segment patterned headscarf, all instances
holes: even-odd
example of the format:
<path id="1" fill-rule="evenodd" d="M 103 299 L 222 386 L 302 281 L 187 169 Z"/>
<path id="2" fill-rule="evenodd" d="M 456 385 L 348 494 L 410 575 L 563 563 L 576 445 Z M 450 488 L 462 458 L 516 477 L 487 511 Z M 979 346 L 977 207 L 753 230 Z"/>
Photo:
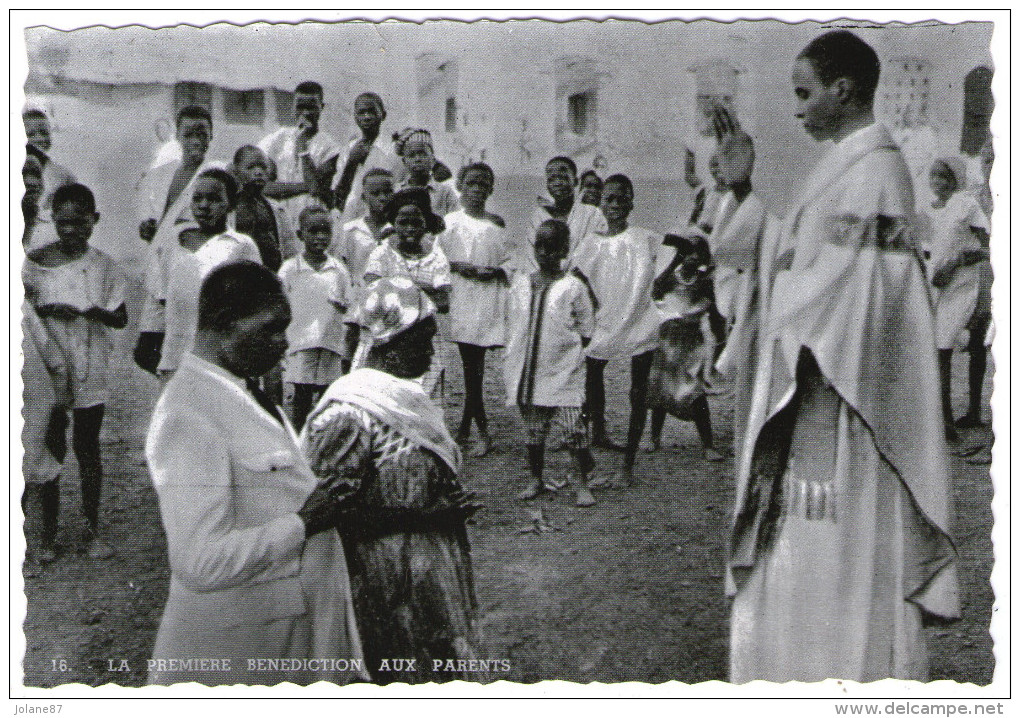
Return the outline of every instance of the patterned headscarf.
<path id="1" fill-rule="evenodd" d="M 368 286 L 359 310 L 358 323 L 371 335 L 373 345 L 379 345 L 385 343 L 401 332 L 436 313 L 436 308 L 432 301 L 409 279 L 404 277 L 389 277 L 379 279 Z"/>
<path id="2" fill-rule="evenodd" d="M 402 157 L 404 154 L 407 144 L 412 141 L 420 141 L 425 142 L 431 147 L 433 147 L 432 137 L 430 132 L 425 129 L 408 127 L 393 135 L 396 153 Z"/>

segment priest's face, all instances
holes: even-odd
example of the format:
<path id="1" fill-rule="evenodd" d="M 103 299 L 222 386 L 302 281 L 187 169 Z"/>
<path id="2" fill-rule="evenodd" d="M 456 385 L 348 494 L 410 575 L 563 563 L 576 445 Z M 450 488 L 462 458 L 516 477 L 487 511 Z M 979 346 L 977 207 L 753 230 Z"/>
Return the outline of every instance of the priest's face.
<path id="1" fill-rule="evenodd" d="M 796 116 L 802 123 L 808 134 L 817 141 L 822 141 L 835 138 L 842 122 L 843 106 L 839 99 L 837 81 L 826 86 L 818 76 L 812 60 L 798 57 L 794 64 L 792 80 L 797 101 L 797 111 Z"/>

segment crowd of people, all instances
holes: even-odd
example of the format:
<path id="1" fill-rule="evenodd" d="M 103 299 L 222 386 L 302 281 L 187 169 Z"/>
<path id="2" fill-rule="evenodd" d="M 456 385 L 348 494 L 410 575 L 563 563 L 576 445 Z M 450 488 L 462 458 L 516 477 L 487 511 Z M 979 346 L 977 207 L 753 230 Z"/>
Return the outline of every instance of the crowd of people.
<path id="1" fill-rule="evenodd" d="M 324 90 L 306 81 L 294 90 L 295 125 L 238 148 L 228 163 L 207 158 L 214 122 L 205 107 L 185 106 L 176 117 L 177 143 L 144 176 L 138 237 L 148 245 L 134 361 L 162 384 L 144 449 L 168 539 L 171 585 L 153 656 L 150 682 L 409 681 L 468 677 L 465 672 L 388 672 L 388 659 L 416 659 L 419 667 L 483 658 L 466 523 L 480 507 L 459 481 L 463 453 L 480 458 L 492 449 L 484 392 L 486 359 L 499 347 L 506 401 L 520 411 L 523 503 L 569 484 L 577 507 L 593 506 L 600 486 L 630 486 L 649 412 L 654 452 L 667 414 L 695 424 L 707 461 L 735 460 L 736 491 L 727 580 L 732 607 L 731 680 L 925 678 L 923 622 L 959 616 L 947 441 L 957 441 L 956 428 L 979 425 L 990 307 L 988 152 L 979 183 L 967 175 L 960 158 L 941 158 L 931 169 L 932 203 L 919 207 L 902 155 L 872 110 L 881 65 L 872 48 L 849 31 L 833 31 L 810 42 L 792 65 L 798 118 L 815 141 L 832 143 L 783 219 L 770 215 L 751 182 L 756 147 L 729 110 L 715 107 L 711 184 L 700 182 L 688 152 L 687 182 L 695 193 L 694 212 L 666 236 L 629 223 L 636 192 L 630 177 L 579 170 L 570 156 L 555 156 L 545 164 L 545 191 L 525 235 L 517 236 L 486 206 L 498 179 L 483 161 L 451 171 L 436 158 L 429 130 L 410 127 L 385 140 L 383 99 L 371 92 L 358 95 L 352 109 L 361 136 L 344 146 L 320 128 Z M 25 510 L 41 514 L 41 535 L 28 543 L 31 561 L 53 562 L 68 420 L 78 462 L 90 557 L 110 558 L 99 520 L 102 468 L 99 438 L 108 391 L 113 331 L 127 326 L 126 279 L 112 259 L 88 243 L 100 217 L 93 193 L 51 159 L 47 114 L 32 108 L 23 114 L 29 146 L 24 170 Z M 610 361 L 630 364 L 629 421 L 624 443 L 613 442 L 606 425 L 605 370 Z M 951 353 L 964 330 L 971 359 L 969 412 L 956 423 L 949 405 Z M 454 343 L 463 375 L 463 414 L 453 433 L 443 418 Z M 732 451 L 714 440 L 708 402 L 730 402 L 734 416 Z M 549 431 L 570 453 L 573 468 L 565 480 L 543 472 Z M 597 472 L 592 447 L 621 454 L 613 472 Z M 297 660 L 303 671 L 264 672 L 260 660 Z M 202 658 L 226 659 L 228 671 L 198 667 Z"/>

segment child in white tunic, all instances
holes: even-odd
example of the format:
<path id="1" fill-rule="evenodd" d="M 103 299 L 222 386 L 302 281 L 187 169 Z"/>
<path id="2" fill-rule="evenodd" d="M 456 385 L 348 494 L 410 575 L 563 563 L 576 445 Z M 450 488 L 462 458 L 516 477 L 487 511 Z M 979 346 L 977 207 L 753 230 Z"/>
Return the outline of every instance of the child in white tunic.
<path id="1" fill-rule="evenodd" d="M 288 349 L 285 358 L 284 380 L 294 386 L 293 417 L 295 428 L 300 430 L 309 412 L 325 389 L 349 368 L 349 358 L 345 335 L 344 316 L 353 299 L 353 291 L 348 271 L 341 261 L 325 253 L 332 239 L 331 216 L 325 207 L 312 205 L 304 209 L 299 216 L 298 236 L 304 244 L 304 252 L 285 261 L 279 272 L 291 309 L 292 319 L 287 331 Z"/>
<path id="2" fill-rule="evenodd" d="M 398 191 L 387 205 L 387 217 L 396 232 L 372 252 L 367 261 L 363 280 L 366 287 L 377 279 L 388 277 L 407 277 L 426 293 L 436 306 L 439 313 L 444 315 L 449 312 L 451 278 L 450 265 L 439 243 L 429 236 L 442 232 L 445 228 L 444 220 L 432 211 L 429 194 L 424 188 L 411 188 Z M 435 341 L 435 359 L 422 381 L 427 393 L 433 398 L 442 401 L 445 358 L 445 322 L 440 321 Z"/>
<path id="3" fill-rule="evenodd" d="M 466 165 L 459 173 L 458 184 L 463 208 L 445 217 L 447 228 L 436 240 L 451 264 L 450 339 L 457 343 L 463 366 L 465 393 L 463 414 L 457 437 L 458 443 L 468 441 L 472 419 L 478 427 L 479 442 L 469 455 L 476 457 L 484 456 L 491 446 L 483 397 L 484 370 L 486 349 L 504 346 L 507 292 L 511 257 L 511 248 L 506 231 L 486 214 L 485 204 L 494 186 L 494 173 L 486 163 Z"/>
<path id="4" fill-rule="evenodd" d="M 70 403 L 73 408 L 72 445 L 78 461 L 89 554 L 95 558 L 109 558 L 114 552 L 99 539 L 98 515 L 102 478 L 102 470 L 99 437 L 108 393 L 107 376 L 113 342 L 111 330 L 123 328 L 128 323 L 125 303 L 126 281 L 111 258 L 87 244 L 99 217 L 92 192 L 81 184 L 74 183 L 57 188 L 53 196 L 53 221 L 59 240 L 28 253 L 23 272 L 26 299 L 34 309 L 48 341 L 55 345 L 69 378 Z M 41 497 L 44 529 L 40 559 L 52 560 L 59 505 L 59 492 L 56 481 L 49 481 Z M 51 427 L 49 449 L 58 462 L 63 462 L 65 454 L 66 411 L 54 413 L 55 425 Z"/>
<path id="5" fill-rule="evenodd" d="M 341 234 L 330 248 L 330 254 L 344 261 L 351 275 L 352 283 L 358 287 L 363 287 L 363 279 L 366 265 L 371 252 L 383 243 L 388 233 L 389 222 L 386 218 L 386 207 L 393 194 L 393 175 L 389 170 L 381 168 L 373 168 L 364 174 L 361 197 L 368 212 L 363 216 L 343 224 Z M 334 226 L 341 221 L 342 215 L 339 210 L 333 209 Z"/>
<path id="6" fill-rule="evenodd" d="M 433 172 L 436 162 L 431 134 L 425 129 L 407 128 L 395 136 L 395 144 L 398 155 L 402 158 L 406 173 L 399 183 L 399 189 L 416 188 L 424 188 L 428 193 L 432 210 L 442 218 L 460 208 L 459 195 L 452 180 L 437 181 Z"/>
<path id="7" fill-rule="evenodd" d="M 581 408 L 584 396 L 584 348 L 594 327 L 594 309 L 588 288 L 576 275 L 562 271 L 569 249 L 569 227 L 559 220 L 547 220 L 538 229 L 533 251 L 540 269 L 531 275 L 520 273 L 514 275 L 509 298 L 507 358 L 504 367 L 508 404 L 518 404 L 525 427 L 531 481 L 518 498 L 528 500 L 535 498 L 545 489 L 543 478 L 545 440 L 552 423 L 564 430 L 574 466 L 577 506 L 591 506 L 596 502 L 587 485 L 587 478 L 594 464 Z"/>
<path id="8" fill-rule="evenodd" d="M 931 281 L 937 292 L 935 332 L 939 356 L 943 411 L 949 440 L 956 440 L 950 394 L 952 352 L 958 337 L 973 316 L 977 305 L 981 275 L 980 263 L 989 256 L 981 239 L 987 240 L 989 224 L 976 199 L 969 193 L 962 191 L 964 180 L 962 160 L 940 159 L 933 164 L 930 175 L 931 188 L 935 198 L 928 211 L 932 230 L 931 257 L 929 268 Z"/>
<path id="9" fill-rule="evenodd" d="M 593 429 L 593 445 L 616 449 L 607 439 L 605 431 L 605 393 L 603 377 L 606 365 L 613 360 L 631 359 L 630 416 L 627 443 L 624 449 L 624 460 L 617 483 L 628 484 L 632 482 L 636 453 L 645 424 L 648 381 L 654 351 L 658 345 L 658 315 L 653 306 L 651 292 L 655 275 L 656 257 L 663 238 L 647 229 L 628 226 L 627 218 L 633 206 L 633 185 L 625 175 L 613 175 L 605 181 L 601 207 L 609 228 L 605 234 L 595 233 L 584 238 L 574 252 L 574 266 L 589 282 L 597 303 L 595 330 L 587 350 L 586 398 Z"/>
<path id="10" fill-rule="evenodd" d="M 195 222 L 181 224 L 178 232 L 179 242 L 172 250 L 167 278 L 161 293 L 154 296 L 165 305 L 165 336 L 158 372 L 165 377 L 174 372 L 184 354 L 190 350 L 195 336 L 198 314 L 198 299 L 202 281 L 212 269 L 226 263 L 244 259 L 260 263 L 261 255 L 255 242 L 249 237 L 227 228 L 227 216 L 236 201 L 238 188 L 232 175 L 221 169 L 207 169 L 197 177 L 192 199 L 192 212 Z"/>
<path id="11" fill-rule="evenodd" d="M 570 229 L 571 255 L 581 240 L 591 233 L 606 230 L 605 219 L 599 207 L 581 202 L 576 196 L 578 184 L 576 163 L 567 156 L 557 156 L 548 161 L 545 168 L 547 198 L 541 198 L 531 217 L 531 232 L 527 237 L 527 243 L 519 249 L 518 261 L 522 269 L 530 273 L 536 269 L 531 244 L 539 226 L 548 219 L 557 219 L 566 223 Z"/>

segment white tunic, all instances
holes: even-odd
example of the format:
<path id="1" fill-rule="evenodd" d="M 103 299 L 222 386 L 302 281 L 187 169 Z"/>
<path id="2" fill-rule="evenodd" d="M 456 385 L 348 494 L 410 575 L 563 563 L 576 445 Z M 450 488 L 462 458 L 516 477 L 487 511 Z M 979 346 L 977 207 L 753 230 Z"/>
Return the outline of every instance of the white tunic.
<path id="1" fill-rule="evenodd" d="M 298 131 L 297 127 L 281 127 L 260 141 L 257 146 L 274 160 L 277 167 L 277 181 L 301 183 L 305 181 L 301 159 L 298 155 L 296 142 Z M 327 133 L 320 129 L 311 139 L 308 144 L 308 152 L 312 163 L 316 168 L 320 168 L 331 159 L 338 157 L 342 150 L 341 145 Z M 311 201 L 311 195 L 303 194 L 283 201 L 293 225 L 298 227 L 298 221 L 301 210 Z"/>
<path id="2" fill-rule="evenodd" d="M 381 133 L 372 144 L 368 156 L 355 172 L 345 204 L 341 213 L 343 221 L 349 222 L 364 216 L 367 212 L 367 207 L 362 198 L 364 175 L 371 169 L 384 169 L 396 174 L 401 166 L 401 159 L 396 153 L 391 142 L 384 140 Z M 334 190 L 338 187 L 343 171 L 351 152 L 356 144 L 360 141 L 359 137 L 351 140 L 342 156 L 338 160 L 336 170 L 332 184 Z"/>
<path id="3" fill-rule="evenodd" d="M 45 267 L 26 258 L 22 274 L 27 296 L 35 307 L 54 304 L 67 304 L 82 312 L 94 306 L 112 312 L 125 304 L 127 282 L 112 258 L 90 245 L 79 259 L 54 267 Z M 74 408 L 88 408 L 105 402 L 108 397 L 108 370 L 113 344 L 113 329 L 99 322 L 79 315 L 69 319 L 53 317 L 38 317 L 49 338 L 59 349 L 70 380 L 70 387 Z"/>
<path id="4" fill-rule="evenodd" d="M 505 342 L 505 326 L 507 306 L 507 284 L 500 280 L 482 281 L 466 278 L 459 274 L 451 273 L 450 325 L 450 340 L 485 347 L 503 346 Z M 488 220 L 473 218 L 462 209 L 445 217 L 447 228 L 436 240 L 450 262 L 463 262 L 482 267 L 503 268 L 509 276 L 511 255 L 509 237 L 505 230 Z"/>
<path id="5" fill-rule="evenodd" d="M 521 404 L 554 407 L 580 407 L 584 398 L 585 367 L 582 337 L 590 336 L 594 328 L 594 312 L 588 289 L 581 280 L 569 273 L 551 284 L 539 295 L 534 294 L 531 276 L 515 273 L 510 290 L 507 351 L 504 369 L 508 405 Z"/>
<path id="6" fill-rule="evenodd" d="M 658 346 L 658 316 L 652 303 L 651 287 L 655 277 L 656 256 L 662 243 L 661 235 L 639 227 L 630 227 L 616 236 L 589 233 L 576 248 L 574 265 L 588 280 L 597 301 L 595 329 L 586 355 L 595 359 L 609 360 L 626 359 L 654 349 Z"/>
<path id="7" fill-rule="evenodd" d="M 989 223 L 975 198 L 963 191 L 955 193 L 941 209 L 928 208 L 932 230 L 932 254 L 929 267 L 931 277 L 942 268 L 955 261 L 965 252 L 982 251 L 981 243 L 970 227 L 989 231 Z M 949 284 L 936 290 L 936 344 L 941 349 L 952 349 L 956 339 L 973 315 L 977 304 L 982 271 L 980 263 L 973 263 L 959 268 L 953 272 Z"/>
<path id="8" fill-rule="evenodd" d="M 291 306 L 292 320 L 287 330 L 288 354 L 308 349 L 320 348 L 329 350 L 341 355 L 346 355 L 343 320 L 345 312 L 339 307 L 350 308 L 354 298 L 348 270 L 340 261 L 327 255 L 325 262 L 318 270 L 312 267 L 301 254 L 285 261 L 278 272 Z"/>
<path id="9" fill-rule="evenodd" d="M 364 216 L 343 224 L 340 236 L 335 239 L 330 249 L 332 255 L 344 261 L 350 273 L 352 281 L 355 285 L 362 285 L 366 266 L 370 253 L 381 244 L 367 224 Z M 332 213 L 335 221 L 340 219 L 340 213 L 333 209 Z"/>

